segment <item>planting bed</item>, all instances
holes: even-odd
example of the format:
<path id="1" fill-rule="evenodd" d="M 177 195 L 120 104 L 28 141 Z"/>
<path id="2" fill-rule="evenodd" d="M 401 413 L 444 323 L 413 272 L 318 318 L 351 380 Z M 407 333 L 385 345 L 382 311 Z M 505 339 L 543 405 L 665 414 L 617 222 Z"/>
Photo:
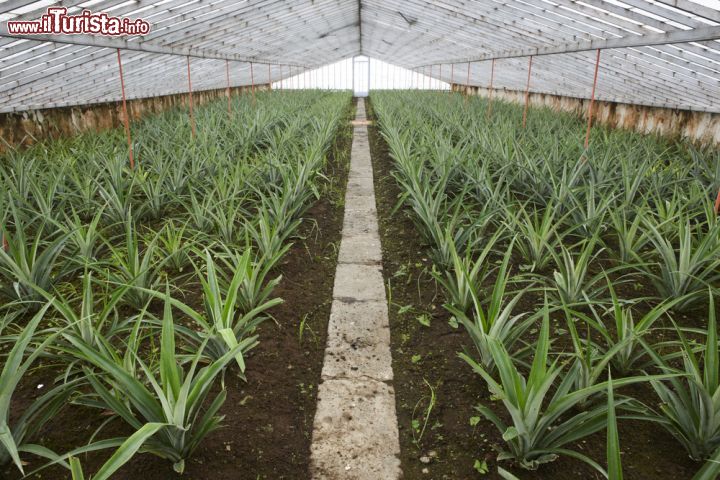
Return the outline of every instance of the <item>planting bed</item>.
<path id="1" fill-rule="evenodd" d="M 206 437 L 184 463 L 184 474 L 174 472 L 173 463 L 149 453 L 138 453 L 111 478 L 207 478 L 208 468 L 212 468 L 213 478 L 251 478 L 297 478 L 299 472 L 307 472 L 317 385 L 320 377 L 343 214 L 343 203 L 352 131 L 348 123 L 353 114 L 347 95 L 317 93 L 294 97 L 296 103 L 315 102 L 338 115 L 330 129 L 327 146 L 304 144 L 304 148 L 318 148 L 319 174 L 305 188 L 316 192 L 319 199 L 302 194 L 303 202 L 289 217 L 299 220 L 286 235 L 278 230 L 272 235 L 284 240 L 284 246 L 266 278 L 282 277 L 273 289 L 273 281 L 260 281 L 273 297 L 284 301 L 266 311 L 273 316 L 256 326 L 237 330 L 238 335 L 258 335 L 259 345 L 243 351 L 246 380 L 239 378 L 238 366 L 229 364 L 223 376 L 210 385 L 210 398 L 223 392 L 228 396 L 219 411 L 221 428 Z M 81 404 L 92 400 L 93 386 L 82 383 L 73 386 L 67 398 L 72 405 L 62 408 L 33 434 L 32 441 L 60 454 L 106 438 L 126 438 L 135 432 L 107 408 L 99 410 Z M 12 399 L 10 426 L 51 386 L 62 384 L 62 375 L 67 367 L 62 356 L 41 356 L 21 380 Z M 197 312 L 203 312 L 211 293 L 197 281 L 207 275 L 202 249 L 196 249 L 181 272 L 164 271 L 163 276 L 174 283 L 172 296 Z M 213 223 L 210 231 L 181 237 L 185 243 L 212 249 L 219 261 L 214 267 L 221 272 L 233 264 L 225 264 L 225 247 L 237 248 L 273 238 L 256 237 L 251 244 L 253 226 L 244 225 L 246 240 L 237 243 L 223 242 Z M 293 149 L 290 124 L 269 118 L 271 124 L 278 121 L 274 139 L 268 134 L 268 144 L 257 144 L 261 161 L 272 161 L 273 150 L 282 144 Z M 263 102 L 282 102 L 278 97 L 258 95 L 257 101 L 247 96 L 235 100 L 241 114 L 270 114 L 278 105 L 263 107 Z M 153 369 L 166 345 L 160 345 L 160 331 L 156 329 L 157 341 L 149 334 L 140 345 L 138 356 Z M 75 454 L 85 472 L 98 472 L 115 448 Z M 141 327 L 153 331 L 155 319 L 163 319 L 164 286 L 152 295 Z M 5 310 L 20 313 L 5 328 L 3 334 L 12 335 L 32 316 L 17 304 L 6 303 Z M 38 339 L 53 332 L 62 322 L 50 310 L 38 326 Z M 33 473 L 30 478 L 66 478 L 70 475 L 64 467 L 56 466 Z M 176 329 L 199 328 L 177 308 L 171 310 Z M 23 467 L 27 473 L 45 464 L 45 460 L 23 453 Z M 178 354 L 187 352 L 192 360 L 196 348 L 181 336 L 176 337 Z M 72 292 L 82 281 L 71 273 L 56 288 Z M 137 310 L 121 301 L 117 306 L 118 318 L 134 316 Z M 200 118 L 223 111 L 225 104 L 219 102 L 199 111 Z M 15 465 L 2 466 L 2 478 L 22 478 Z M 95 289 L 96 309 L 108 302 L 101 288 Z M 164 225 L 144 217 L 137 222 L 144 222 L 150 232 Z M 157 146 L 148 139 L 140 154 L 140 161 Z M 167 117 L 183 118 L 182 112 L 172 113 L 148 123 L 167 121 Z M 5 350 L 12 348 L 13 336 L 3 337 Z M 288 222 L 282 218 L 265 215 L 265 222 Z M 178 214 L 174 200 L 167 221 Z M 109 420 L 95 438 L 92 432 Z M 303 135 L 309 141 L 311 130 L 305 127 Z M 78 299 L 70 301 L 72 308 L 79 308 Z M 200 357 L 200 367 L 212 360 Z M 19 154 L 29 157 L 42 149 Z M 178 365 L 184 365 L 184 357 L 177 355 Z M 287 94 L 286 100 L 290 106 L 294 94 Z M 149 244 L 143 244 L 139 254 L 146 252 Z M 45 352 L 55 354 L 52 343 Z M 243 228 L 238 215 L 235 227 Z M 252 208 L 248 202 L 237 208 Z M 221 290 L 228 284 L 221 278 Z M 246 309 L 237 315 L 249 315 Z M 98 258 L 106 251 L 99 249 Z M 247 124 L 239 117 L 238 124 Z M 243 188 L 243 179 L 236 186 Z"/>
<path id="2" fill-rule="evenodd" d="M 388 290 L 403 468 L 408 478 L 501 478 L 497 466 L 521 478 L 604 478 L 601 472 L 586 463 L 565 455 L 532 471 L 519 468 L 511 459 L 497 461 L 498 451 L 506 448 L 501 431 L 476 410 L 476 405 L 485 404 L 507 423 L 511 420 L 496 395 L 492 395 L 486 383 L 457 353 L 462 352 L 477 359 L 477 351 L 467 330 L 442 305 L 450 303 L 450 295 L 431 273 L 445 270 L 436 263 L 441 249 L 424 235 L 430 218 L 417 197 L 408 196 L 408 185 L 421 188 L 426 172 L 432 186 L 440 182 L 445 162 L 462 171 L 464 159 L 477 159 L 460 147 L 452 155 L 441 151 L 442 146 L 469 143 L 453 122 L 445 128 L 431 123 L 469 119 L 465 124 L 484 123 L 487 103 L 472 99 L 468 106 L 460 96 L 409 94 L 384 117 L 373 115 L 378 125 L 370 130 L 383 249 L 384 269 Z M 669 432 L 658 423 L 620 418 L 619 426 L 622 466 L 625 478 L 692 478 L 704 463 L 692 461 Z M 558 269 L 552 258 L 548 265 L 528 273 L 527 261 L 517 247 L 508 258 L 509 283 L 502 306 L 521 289 L 529 288 L 512 308 L 513 314 L 541 312 L 545 295 L 552 295 L 553 272 Z M 620 299 L 634 300 L 633 311 L 637 320 L 661 303 L 653 284 L 639 274 L 617 267 L 623 264 L 609 254 L 596 257 L 587 268 L 590 276 L 606 271 Z M 697 329 L 685 334 L 702 342 L 708 316 L 707 305 L 697 304 L 680 311 L 670 311 L 641 336 L 653 346 L 676 338 L 671 318 L 684 327 Z M 550 312 L 550 336 L 555 357 L 568 369 L 577 358 L 564 313 L 557 309 Z M 472 230 L 472 216 L 480 219 L 485 212 L 475 206 L 476 199 L 452 182 L 445 190 L 433 190 L 436 199 L 448 194 L 447 204 L 465 198 L 457 226 Z M 581 453 L 605 466 L 606 442 L 604 419 L 601 430 L 565 444 L 563 448 Z M 493 268 L 476 284 L 480 304 L 487 305 L 497 279 L 497 272 L 509 243 L 498 243 L 484 262 Z M 648 407 L 642 414 L 649 416 L 649 409 L 660 410 L 660 403 L 648 381 L 617 388 L 616 396 L 626 395 L 642 400 Z M 413 159 L 413 167 L 403 172 L 382 134 L 383 125 L 403 124 L 394 151 Z M 439 133 L 429 146 L 418 143 L 424 134 L 412 118 L 421 110 L 421 121 L 429 124 L 428 132 L 447 131 L 448 144 Z M 526 330 L 516 349 L 524 344 L 534 350 L 542 318 L 538 316 Z M 511 217 L 505 212 L 478 234 L 484 240 L 491 238 Z M 496 105 L 499 124 L 518 119 L 516 106 Z M 447 227 L 453 207 L 440 207 L 438 218 L 443 229 Z M 580 130 L 571 117 L 566 117 L 562 134 L 554 131 L 553 136 L 567 137 L 565 130 Z M 486 151 L 476 161 L 503 161 L 502 153 Z M 607 291 L 592 305 L 602 313 L 611 297 Z M 717 264 L 710 263 L 709 287 L 717 288 Z M 541 121 L 543 111 L 531 112 L 529 129 L 544 130 L 532 120 Z M 619 249 L 611 235 L 605 235 L 603 244 L 610 253 Z M 579 314 L 593 315 L 586 301 L 573 307 Z M 375 94 L 372 99 L 389 103 L 398 99 L 388 94 Z M 578 405 L 560 418 L 564 420 L 587 409 Z M 482 241 L 472 248 L 471 258 L 476 258 L 486 243 Z M 675 351 L 677 344 L 656 347 L 666 353 Z M 600 346 L 603 339 L 593 331 L 590 338 Z M 662 147 L 680 152 L 686 145 Z M 675 357 L 667 362 L 674 367 L 682 367 Z M 706 200 L 699 200 L 699 204 L 712 201 L 712 186 Z M 488 203 L 504 195 L 493 192 Z M 510 229 L 509 238 L 523 231 Z M 474 179 L 466 177 L 466 184 L 474 184 Z M 613 368 L 615 379 L 623 376 Z M 650 258 L 650 248 L 641 251 Z M 527 372 L 527 367 L 520 365 L 520 372 Z M 611 135 L 607 130 L 595 135 Z M 533 362 L 532 353 L 524 359 Z M 648 373 L 659 373 L 647 366 Z"/>

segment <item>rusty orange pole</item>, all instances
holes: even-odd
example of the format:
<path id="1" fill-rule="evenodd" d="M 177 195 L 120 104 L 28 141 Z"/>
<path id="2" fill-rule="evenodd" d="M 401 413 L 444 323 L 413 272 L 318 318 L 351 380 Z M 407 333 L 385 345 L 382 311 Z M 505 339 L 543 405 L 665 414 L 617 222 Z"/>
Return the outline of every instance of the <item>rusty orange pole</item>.
<path id="1" fill-rule="evenodd" d="M 191 77 L 190 62 L 190 58 L 191 57 L 187 56 L 187 72 L 188 76 L 189 98 L 189 113 L 191 125 L 192 137 L 195 138 L 196 134 L 195 124 L 193 112 L 193 103 L 192 86 Z"/>
<path id="2" fill-rule="evenodd" d="M 492 100 L 493 92 L 494 76 L 495 64 L 495 60 L 493 57 L 491 65 L 491 75 L 489 89 L 489 97 L 488 104 L 487 117 L 490 118 L 492 110 Z"/>
<path id="3" fill-rule="evenodd" d="M 526 126 L 527 114 L 528 109 L 529 97 L 529 93 L 531 73 L 533 57 L 532 54 L 529 58 L 527 82 L 525 96 L 525 104 L 523 114 L 523 119 L 522 124 L 523 130 Z"/>
<path id="4" fill-rule="evenodd" d="M 117 52 L 117 58 L 118 62 L 121 87 L 122 100 L 123 114 L 124 126 L 127 140 L 129 157 L 130 168 L 134 170 L 134 157 L 129 122 L 129 118 L 127 108 L 123 71 L 120 50 L 118 47 Z M 5 239 L 3 235 L 3 243 Z M 6 246 L 4 242 L 2 246 Z"/>
<path id="5" fill-rule="evenodd" d="M 716 215 L 720 213 L 720 190 L 719 188 L 718 194 L 715 201 L 714 210 Z"/>
<path id="6" fill-rule="evenodd" d="M 231 116 L 231 90 L 229 72 L 229 63 L 227 59 L 225 60 L 226 66 L 226 74 L 227 92 L 226 90 L 227 95 L 228 115 Z"/>
<path id="7" fill-rule="evenodd" d="M 454 92 L 453 91 L 454 79 L 454 64 L 455 63 L 451 64 L 451 72 L 450 93 Z"/>
<path id="8" fill-rule="evenodd" d="M 588 112 L 588 121 L 586 134 L 584 144 L 584 148 L 587 149 L 589 145 L 590 135 L 592 125 L 593 115 L 593 111 L 598 75 L 599 66 L 601 50 L 597 48 L 596 58 L 596 62 L 594 72 L 594 77 L 593 84 Z"/>
<path id="9" fill-rule="evenodd" d="M 250 62 L 251 83 L 252 101 L 253 105 L 255 105 L 256 99 L 255 94 L 254 73 L 253 64 L 254 63 Z"/>

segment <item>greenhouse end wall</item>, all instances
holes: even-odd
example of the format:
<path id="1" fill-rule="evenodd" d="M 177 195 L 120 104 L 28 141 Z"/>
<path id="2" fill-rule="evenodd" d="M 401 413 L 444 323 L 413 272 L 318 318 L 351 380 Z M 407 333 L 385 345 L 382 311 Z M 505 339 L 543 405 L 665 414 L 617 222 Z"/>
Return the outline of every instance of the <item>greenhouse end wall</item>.
<path id="1" fill-rule="evenodd" d="M 122 101 L 86 105 L 32 110 L 0 114 L 0 152 L 5 151 L 9 146 L 14 148 L 28 146 L 46 139 L 75 135 L 87 131 L 100 131 L 122 126 Z M 136 120 L 148 115 L 156 114 L 179 105 L 187 106 L 189 97 L 187 93 L 176 94 L 127 100 L 127 106 L 130 118 Z M 193 92 L 193 102 L 198 105 L 226 95 L 226 88 L 207 90 Z M 235 95 L 253 88 L 249 86 L 231 87 L 231 94 Z M 267 84 L 254 86 L 258 90 L 264 90 L 268 88 Z"/>
<path id="2" fill-rule="evenodd" d="M 615 128 L 626 129 L 648 134 L 653 133 L 673 138 L 682 137 L 700 145 L 720 146 L 720 114 L 665 108 L 596 100 L 594 108 L 594 121 Z M 549 107 L 557 111 L 569 112 L 586 118 L 590 100 L 542 93 L 529 93 L 529 102 L 532 107 Z M 509 90 L 493 89 L 493 98 L 516 103 L 525 103 L 525 92 Z M 469 90 L 469 94 L 487 97 L 491 89 L 480 87 L 467 87 L 456 84 L 452 88 L 460 93 Z"/>

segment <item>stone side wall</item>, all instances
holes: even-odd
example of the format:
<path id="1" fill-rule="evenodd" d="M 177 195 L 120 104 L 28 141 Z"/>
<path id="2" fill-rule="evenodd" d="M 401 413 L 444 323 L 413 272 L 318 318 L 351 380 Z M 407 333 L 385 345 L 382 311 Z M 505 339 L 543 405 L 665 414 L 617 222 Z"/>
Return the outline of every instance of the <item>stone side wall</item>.
<path id="1" fill-rule="evenodd" d="M 68 107 L 33 110 L 21 112 L 0 114 L 0 153 L 9 146 L 16 147 L 27 146 L 40 141 L 61 136 L 70 136 L 90 130 L 101 131 L 122 126 L 122 101 Z M 156 114 L 178 105 L 188 106 L 189 94 L 178 94 L 127 100 L 128 113 L 133 121 L 149 115 Z M 219 89 L 193 92 L 193 101 L 195 105 L 201 105 L 217 98 L 225 96 L 226 89 Z M 231 88 L 231 94 L 236 95 L 252 87 L 247 86 Z M 268 89 L 268 85 L 257 85 L 256 90 Z"/>
<path id="2" fill-rule="evenodd" d="M 664 136 L 686 138 L 698 144 L 720 146 L 720 114 L 654 107 L 596 100 L 594 108 L 594 121 L 616 128 L 632 130 L 642 133 L 656 133 Z M 585 99 L 530 92 L 529 100 L 530 106 L 549 107 L 557 111 L 569 112 L 586 118 L 590 100 Z M 493 98 L 523 104 L 526 93 L 518 91 L 494 89 Z M 469 87 L 469 93 L 488 97 L 489 89 L 481 87 Z M 453 89 L 459 92 L 466 92 L 466 86 L 454 84 Z"/>

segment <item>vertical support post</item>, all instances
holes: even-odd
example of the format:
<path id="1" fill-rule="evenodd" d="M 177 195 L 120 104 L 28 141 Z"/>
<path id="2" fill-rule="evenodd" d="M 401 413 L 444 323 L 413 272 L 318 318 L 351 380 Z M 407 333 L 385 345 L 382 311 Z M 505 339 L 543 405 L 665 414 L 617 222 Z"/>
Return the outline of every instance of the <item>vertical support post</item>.
<path id="1" fill-rule="evenodd" d="M 471 64 L 472 63 L 468 62 L 467 69 L 467 74 L 465 90 L 465 104 L 467 104 L 469 95 L 470 93 L 469 89 L 470 87 L 470 78 Z"/>
<path id="2" fill-rule="evenodd" d="M 454 64 L 455 63 L 451 64 L 451 76 L 450 89 L 450 93 L 454 92 L 453 91 L 454 79 Z"/>
<path id="3" fill-rule="evenodd" d="M 487 118 L 489 119 L 491 115 L 492 111 L 492 104 L 493 90 L 494 78 L 495 62 L 495 58 L 492 59 L 491 68 L 491 73 L 489 89 L 489 98 L 488 103 Z"/>
<path id="4" fill-rule="evenodd" d="M 189 94 L 189 114 L 190 118 L 191 126 L 192 137 L 195 138 L 196 134 L 195 122 L 194 118 L 193 109 L 193 102 L 192 85 L 191 78 L 190 61 L 190 57 L 186 55 L 187 65 L 188 82 Z"/>
<path id="5" fill-rule="evenodd" d="M 229 62 L 226 58 L 225 62 L 226 70 L 226 80 L 227 86 L 226 91 L 228 110 L 228 115 L 231 116 L 231 90 L 229 72 Z"/>
<path id="6" fill-rule="evenodd" d="M 525 96 L 525 103 L 524 107 L 522 124 L 523 130 L 526 126 L 527 114 L 528 109 L 529 97 L 529 93 L 531 74 L 533 57 L 532 54 L 529 58 L 528 71 L 527 82 Z"/>
<path id="7" fill-rule="evenodd" d="M 443 64 L 441 63 L 439 67 L 439 81 L 442 81 L 442 70 Z M 441 87 L 440 83 L 439 85 L 438 83 L 438 89 L 442 88 Z"/>
<path id="8" fill-rule="evenodd" d="M 594 71 L 593 88 L 592 86 L 591 97 L 588 112 L 588 121 L 586 134 L 584 144 L 584 148 L 587 149 L 589 145 L 590 134 L 592 126 L 593 116 L 593 110 L 595 99 L 595 95 L 597 83 L 600 58 L 601 50 L 597 48 L 596 58 L 596 62 Z"/>
<path id="9" fill-rule="evenodd" d="M 250 62 L 251 85 L 252 100 L 253 106 L 255 105 L 256 101 L 255 91 L 254 72 L 253 62 Z"/>
<path id="10" fill-rule="evenodd" d="M 718 192 L 714 206 L 714 211 L 716 215 L 720 213 L 720 190 L 719 188 Z"/>
<path id="11" fill-rule="evenodd" d="M 369 57 L 367 62 L 368 68 L 367 76 L 368 88 L 368 95 L 370 94 L 370 90 L 371 68 L 371 60 Z"/>
<path id="12" fill-rule="evenodd" d="M 125 131 L 127 140 L 130 168 L 134 170 L 134 157 L 129 122 L 129 116 L 127 110 L 123 71 L 120 50 L 118 47 L 117 52 L 117 56 L 119 71 L 122 98 L 123 118 Z M 8 245 L 3 234 L 3 246 L 4 248 Z"/>
<path id="13" fill-rule="evenodd" d="M 271 69 L 271 65 L 272 64 L 268 63 L 268 89 L 271 90 L 272 90 L 272 80 Z"/>

